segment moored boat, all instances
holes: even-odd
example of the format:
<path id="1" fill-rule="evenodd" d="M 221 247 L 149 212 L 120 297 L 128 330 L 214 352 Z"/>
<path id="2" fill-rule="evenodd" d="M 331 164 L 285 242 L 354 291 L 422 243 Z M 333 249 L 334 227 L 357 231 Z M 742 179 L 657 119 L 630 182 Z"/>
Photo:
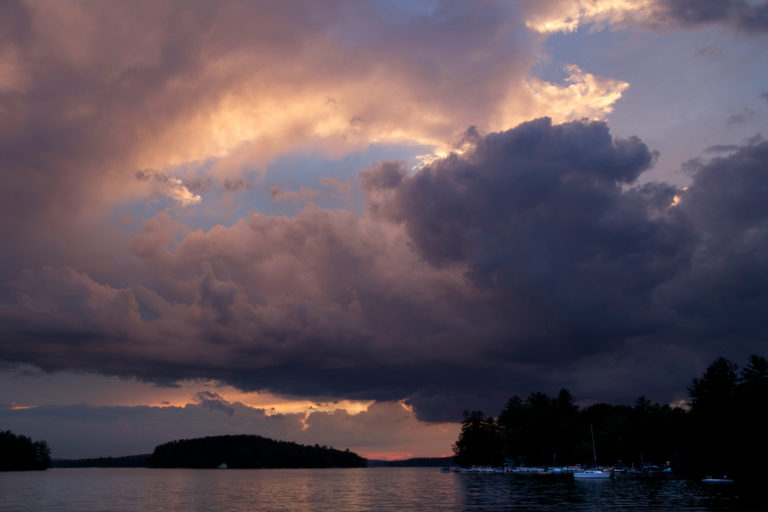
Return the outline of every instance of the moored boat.
<path id="1" fill-rule="evenodd" d="M 612 476 L 612 472 L 595 469 L 589 469 L 587 470 L 574 472 L 572 476 L 576 479 L 610 479 Z"/>
<path id="2" fill-rule="evenodd" d="M 727 475 L 724 475 L 723 478 L 713 478 L 712 476 L 708 476 L 700 481 L 703 483 L 710 484 L 732 484 L 733 480 L 727 478 Z"/>
<path id="3" fill-rule="evenodd" d="M 503 468 L 487 466 L 472 466 L 468 468 L 460 468 L 458 472 L 465 473 L 502 473 L 504 472 Z"/>
<path id="4" fill-rule="evenodd" d="M 610 479 L 613 474 L 611 471 L 606 471 L 599 469 L 588 469 L 581 471 L 577 471 L 573 473 L 574 479 Z M 595 468 L 598 468 L 597 459 L 594 436 L 594 431 L 592 425 L 590 425 L 594 462 Z"/>

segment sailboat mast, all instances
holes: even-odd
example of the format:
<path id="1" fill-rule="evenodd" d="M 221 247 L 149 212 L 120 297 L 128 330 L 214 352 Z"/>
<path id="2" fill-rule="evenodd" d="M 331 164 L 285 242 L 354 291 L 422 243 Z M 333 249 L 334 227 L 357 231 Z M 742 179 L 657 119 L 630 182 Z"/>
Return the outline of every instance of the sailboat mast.
<path id="1" fill-rule="evenodd" d="M 593 426 L 594 425 L 590 424 L 590 428 L 592 440 L 593 454 L 595 467 L 597 467 L 598 466 L 597 461 L 595 444 Z"/>

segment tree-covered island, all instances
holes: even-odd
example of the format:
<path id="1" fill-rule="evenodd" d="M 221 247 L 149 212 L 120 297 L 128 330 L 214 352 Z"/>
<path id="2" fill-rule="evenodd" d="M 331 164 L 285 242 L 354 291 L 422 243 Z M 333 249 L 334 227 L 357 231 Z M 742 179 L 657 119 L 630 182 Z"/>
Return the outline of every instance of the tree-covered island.
<path id="1" fill-rule="evenodd" d="M 318 445 L 312 446 L 301 445 L 293 442 L 277 441 L 255 435 L 226 435 L 174 441 L 157 446 L 148 462 L 150 467 L 163 468 L 216 468 L 224 465 L 228 468 L 293 468 L 366 467 L 367 460 L 348 450 L 343 451 Z"/>
<path id="2" fill-rule="evenodd" d="M 752 355 L 743 369 L 725 358 L 718 358 L 706 370 L 701 378 L 694 379 L 688 389 L 690 400 L 684 408 L 652 403 L 644 397 L 638 398 L 633 406 L 599 403 L 580 409 L 570 392 L 564 388 L 554 398 L 542 393 L 532 393 L 525 401 L 514 395 L 497 417 L 486 416 L 480 411 L 466 412 L 458 439 L 454 445 L 455 461 L 461 466 L 480 465 L 499 466 L 503 464 L 541 466 L 593 464 L 593 454 L 590 426 L 594 429 L 597 458 L 601 465 L 621 464 L 638 468 L 645 464 L 669 466 L 674 473 L 692 477 L 726 474 L 745 483 L 760 483 L 764 476 L 768 453 L 768 362 L 764 357 Z"/>
<path id="3" fill-rule="evenodd" d="M 45 470 L 51 466 L 50 450 L 45 441 L 33 441 L 28 437 L 21 435 L 17 435 L 9 431 L 0 431 L 0 471 Z"/>

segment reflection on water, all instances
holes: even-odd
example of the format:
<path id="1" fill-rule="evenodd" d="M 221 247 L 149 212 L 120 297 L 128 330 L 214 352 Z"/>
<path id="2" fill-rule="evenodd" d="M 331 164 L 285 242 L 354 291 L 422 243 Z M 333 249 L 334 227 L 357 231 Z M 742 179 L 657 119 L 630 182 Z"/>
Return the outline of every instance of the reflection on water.
<path id="1" fill-rule="evenodd" d="M 656 510 L 700 511 L 721 510 L 758 510 L 766 508 L 747 504 L 730 488 L 712 488 L 695 482 L 615 480 L 603 481 L 544 481 L 499 474 L 444 474 L 435 468 L 320 469 L 306 470 L 195 470 L 127 469 L 55 469 L 44 472 L 22 472 L 0 473 L 0 511 L 154 511 L 173 512 L 225 510 L 234 511 L 464 511 L 541 510 L 545 511 Z"/>
<path id="2" fill-rule="evenodd" d="M 603 510 L 640 511 L 661 510 L 682 511 L 741 510 L 758 510 L 747 502 L 735 494 L 732 487 L 708 487 L 699 483 L 681 480 L 668 480 L 648 481 L 626 479 L 604 480 L 546 480 L 514 477 L 504 478 L 488 478 L 495 475 L 465 474 L 460 480 L 463 499 L 463 510 L 482 511 L 510 510 L 575 511 L 599 511 Z"/>

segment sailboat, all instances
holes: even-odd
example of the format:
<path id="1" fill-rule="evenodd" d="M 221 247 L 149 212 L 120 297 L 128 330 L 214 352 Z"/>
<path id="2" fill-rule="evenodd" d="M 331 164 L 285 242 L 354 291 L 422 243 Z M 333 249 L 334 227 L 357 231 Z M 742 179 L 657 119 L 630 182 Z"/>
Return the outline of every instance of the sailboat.
<path id="1" fill-rule="evenodd" d="M 590 428 L 592 440 L 593 453 L 595 469 L 586 469 L 588 470 L 574 472 L 573 476 L 576 479 L 609 479 L 613 476 L 611 472 L 598 469 L 595 444 L 594 437 L 594 433 L 592 425 L 590 425 Z"/>

